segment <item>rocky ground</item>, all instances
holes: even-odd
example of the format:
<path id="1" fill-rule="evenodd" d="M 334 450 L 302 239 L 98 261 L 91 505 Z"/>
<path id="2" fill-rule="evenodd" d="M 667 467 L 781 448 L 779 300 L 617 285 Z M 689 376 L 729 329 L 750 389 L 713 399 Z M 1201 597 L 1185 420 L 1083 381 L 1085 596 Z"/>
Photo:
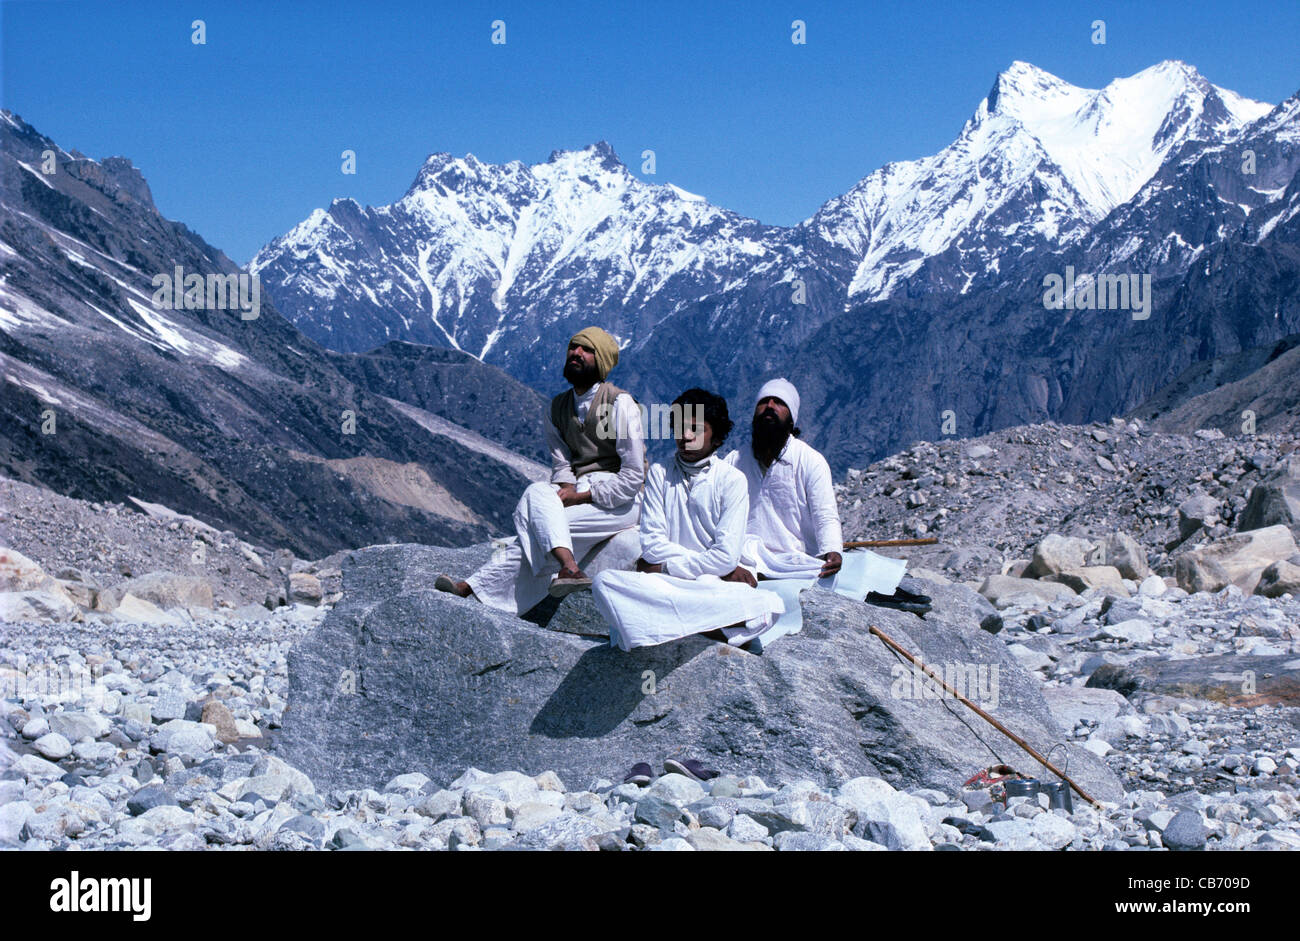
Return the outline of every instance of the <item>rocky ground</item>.
<path id="1" fill-rule="evenodd" d="M 204 576 L 212 586 L 214 602 L 221 608 L 263 602 L 268 593 L 276 593 L 296 558 L 285 550 L 272 551 L 240 541 L 231 531 L 221 532 L 191 517 L 168 513 L 164 508 L 147 505 L 102 504 L 73 499 L 8 478 L 0 477 L 0 546 L 12 547 L 38 562 L 50 575 L 83 585 L 92 593 L 155 570 Z M 146 507 L 157 515 L 149 516 Z"/>
<path id="2" fill-rule="evenodd" d="M 897 552 L 919 565 L 964 577 L 983 577 L 1013 559 L 1028 559 L 1031 548 L 1049 533 L 1103 536 L 1119 530 L 1141 543 L 1152 569 L 1162 575 L 1173 575 L 1172 554 L 1234 531 L 1254 486 L 1269 477 L 1300 448 L 1300 435 L 1283 434 L 1228 437 L 1214 429 L 1183 436 L 1153 431 L 1138 421 L 1114 420 L 1083 426 L 1048 424 L 1012 427 L 979 438 L 922 443 L 862 469 L 850 469 L 838 489 L 845 539 L 940 538 L 939 546 Z M 1179 507 L 1199 497 L 1206 526 L 1197 529 L 1186 543 L 1180 543 Z"/>
<path id="3" fill-rule="evenodd" d="M 1128 792 L 1122 802 L 1092 808 L 1075 795 L 1073 812 L 1045 809 L 1046 797 L 993 803 L 987 791 L 896 790 L 880 779 L 858 778 L 830 787 L 727 775 L 702 783 L 670 773 L 647 786 L 469 769 L 454 781 L 431 781 L 414 768 L 377 789 L 318 792 L 308 778 L 269 752 L 286 705 L 288 650 L 320 621 L 338 595 L 338 558 L 311 563 L 255 548 L 196 523 L 70 500 L 1 480 L 1 589 L 7 620 L 0 627 L 0 848 L 444 849 L 563 848 L 623 850 L 1150 849 L 1300 849 L 1300 697 L 1300 596 L 1289 582 L 1285 541 L 1234 543 L 1254 487 L 1271 479 L 1296 446 L 1296 440 L 1149 435 L 1134 423 L 1084 427 L 1032 426 L 968 441 L 925 444 L 849 475 L 840 492 L 847 539 L 939 535 L 944 543 L 909 553 L 922 578 L 968 582 L 996 605 L 1001 622 L 988 624 L 1023 666 L 1038 676 L 1059 726 L 1118 772 Z M 195 538 L 208 545 L 207 570 L 190 565 Z M 1150 663 L 1186 668 L 1167 677 Z"/>

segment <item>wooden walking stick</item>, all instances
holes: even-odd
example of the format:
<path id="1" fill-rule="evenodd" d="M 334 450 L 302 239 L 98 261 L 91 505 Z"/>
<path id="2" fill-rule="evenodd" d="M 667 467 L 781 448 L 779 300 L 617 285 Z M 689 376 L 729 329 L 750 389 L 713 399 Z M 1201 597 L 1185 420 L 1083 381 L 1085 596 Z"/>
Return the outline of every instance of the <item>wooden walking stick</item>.
<path id="1" fill-rule="evenodd" d="M 846 541 L 843 545 L 845 549 L 883 547 L 913 546 L 937 544 L 939 540 L 933 537 L 928 538 L 888 540 L 872 540 Z"/>
<path id="2" fill-rule="evenodd" d="M 1011 731 L 981 708 L 948 685 L 941 677 L 899 645 L 891 638 L 873 625 L 869 627 L 869 632 L 877 636 L 892 649 L 901 654 L 939 683 L 944 689 L 1024 750 L 1040 763 L 1072 787 L 1082 798 L 1100 809 L 1099 803 L 1082 790 L 1077 784 L 1062 771 L 1054 766 L 1023 739 Z"/>

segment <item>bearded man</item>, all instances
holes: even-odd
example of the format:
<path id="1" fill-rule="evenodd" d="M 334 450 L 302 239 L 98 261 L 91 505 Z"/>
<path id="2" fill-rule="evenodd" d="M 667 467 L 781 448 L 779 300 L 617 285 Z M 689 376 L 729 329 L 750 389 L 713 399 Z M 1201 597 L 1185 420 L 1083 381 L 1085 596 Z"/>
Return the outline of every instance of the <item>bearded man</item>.
<path id="1" fill-rule="evenodd" d="M 757 641 L 758 648 L 780 636 L 797 631 L 801 625 L 797 592 L 816 583 L 859 601 L 865 600 L 919 613 L 927 611 L 930 598 L 899 588 L 907 563 L 864 550 L 843 551 L 843 537 L 829 464 L 823 455 L 800 440 L 798 391 L 790 381 L 780 377 L 763 384 L 756 397 L 751 448 L 734 451 L 724 458 L 747 476 L 750 505 L 742 563 L 726 577 L 778 592 L 785 602 L 785 617 Z"/>
<path id="2" fill-rule="evenodd" d="M 463 582 L 440 574 L 434 587 L 465 597 L 474 597 L 493 608 L 521 615 L 549 595 L 559 597 L 592 584 L 577 562 L 603 540 L 638 525 L 641 490 L 646 471 L 644 434 L 640 411 L 631 395 L 606 380 L 620 357 L 617 342 L 602 328 L 589 326 L 570 339 L 563 374 L 572 387 L 554 398 L 543 430 L 552 461 L 550 482 L 529 485 L 515 508 L 514 523 L 518 539 Z"/>

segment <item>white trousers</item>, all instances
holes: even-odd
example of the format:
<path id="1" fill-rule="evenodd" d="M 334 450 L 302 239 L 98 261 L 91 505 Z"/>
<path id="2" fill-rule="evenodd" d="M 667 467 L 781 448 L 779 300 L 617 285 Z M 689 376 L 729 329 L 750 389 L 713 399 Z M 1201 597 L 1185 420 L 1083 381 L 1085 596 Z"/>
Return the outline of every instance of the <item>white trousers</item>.
<path id="1" fill-rule="evenodd" d="M 543 482 L 529 485 L 513 511 L 517 539 L 495 554 L 491 560 L 466 580 L 481 603 L 514 614 L 524 614 L 546 597 L 551 580 L 561 567 L 550 553 L 555 548 L 569 548 L 579 565 L 591 549 L 609 537 L 639 524 L 640 499 L 613 509 L 604 509 L 588 503 L 565 508 L 558 495 L 558 486 Z"/>
<path id="2" fill-rule="evenodd" d="M 608 570 L 600 573 L 594 578 L 593 595 L 598 610 L 610 625 L 610 644 L 623 650 L 664 643 L 694 634 L 743 623 L 747 633 L 765 630 L 784 609 L 782 599 L 773 592 L 760 591 L 743 583 L 723 581 L 715 575 L 704 575 L 692 580 L 662 574 Z"/>

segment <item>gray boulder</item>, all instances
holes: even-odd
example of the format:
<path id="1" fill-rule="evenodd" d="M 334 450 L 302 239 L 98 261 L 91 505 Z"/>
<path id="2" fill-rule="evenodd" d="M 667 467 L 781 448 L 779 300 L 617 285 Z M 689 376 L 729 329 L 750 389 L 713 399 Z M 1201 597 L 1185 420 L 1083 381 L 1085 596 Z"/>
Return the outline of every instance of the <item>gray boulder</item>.
<path id="1" fill-rule="evenodd" d="M 323 591 L 321 582 L 316 576 L 308 572 L 290 572 L 286 579 L 285 597 L 288 603 L 299 603 L 314 606 L 319 605 L 323 599 Z"/>
<path id="2" fill-rule="evenodd" d="M 1280 560 L 1265 568 L 1255 589 L 1255 594 L 1271 598 L 1278 598 L 1285 594 L 1300 595 L 1300 566 L 1284 560 Z"/>
<path id="3" fill-rule="evenodd" d="M 353 552 L 344 563 L 344 599 L 289 655 L 289 702 L 276 748 L 290 764 L 305 771 L 320 789 L 382 785 L 397 774 L 420 770 L 442 785 L 472 766 L 489 770 L 556 771 L 565 781 L 620 777 L 636 761 L 691 756 L 725 772 L 830 786 L 857 776 L 882 777 L 898 787 L 928 786 L 956 794 L 962 781 L 996 760 L 982 740 L 993 742 L 1003 761 L 1035 774 L 1035 762 L 951 698 L 939 699 L 868 627 L 874 624 L 941 672 L 965 671 L 972 685 L 963 690 L 1042 751 L 1065 739 L 1034 678 L 1020 668 L 1001 642 L 979 627 L 989 607 L 965 586 L 925 584 L 935 608 L 924 620 L 903 612 L 856 603 L 817 588 L 802 594 L 804 630 L 755 655 L 700 636 L 624 654 L 601 638 L 572 632 L 590 598 L 570 594 L 547 619 L 531 611 L 529 621 L 432 589 L 438 572 L 464 575 L 489 555 L 487 547 L 459 550 L 413 545 L 385 545 Z M 1102 761 L 1071 745 L 1070 768 L 1098 799 L 1119 799 L 1122 785 Z M 581 626 L 587 634 L 603 634 L 594 613 Z M 973 689 L 982 667 L 984 689 Z M 550 629 L 557 618 L 571 629 Z"/>
<path id="4" fill-rule="evenodd" d="M 1235 584 L 1248 594 L 1252 592 L 1260 580 L 1264 570 L 1275 562 L 1289 558 L 1298 551 L 1295 539 L 1285 525 L 1274 526 L 1231 534 L 1213 542 L 1175 557 L 1175 575 L 1179 587 L 1190 593 L 1201 591 L 1216 592 L 1230 584 Z"/>
<path id="5" fill-rule="evenodd" d="M 1064 686 L 1044 688 L 1043 692 L 1051 712 L 1063 729 L 1072 730 L 1083 720 L 1099 723 L 1133 711 L 1124 696 L 1112 689 Z"/>
<path id="6" fill-rule="evenodd" d="M 204 577 L 165 572 L 152 572 L 129 579 L 99 593 L 97 601 L 100 611 L 111 611 L 115 610 L 126 595 L 131 594 L 162 609 L 177 607 L 195 607 L 209 609 L 213 607 L 213 592 L 211 583 Z"/>
<path id="7" fill-rule="evenodd" d="M 1025 576 L 1032 578 L 1040 578 L 1065 571 L 1083 568 L 1093 551 L 1093 544 L 1085 539 L 1054 534 L 1048 534 L 1035 546 L 1029 566 L 1025 570 Z"/>
<path id="8" fill-rule="evenodd" d="M 1253 488 L 1238 521 L 1238 529 L 1244 531 L 1264 528 L 1275 525 L 1286 525 L 1300 540 L 1300 458 L 1293 457 L 1287 461 L 1274 473 Z"/>
<path id="9" fill-rule="evenodd" d="M 1183 541 L 1200 529 L 1217 521 L 1220 508 L 1219 502 L 1205 493 L 1196 493 L 1177 507 L 1179 534 Z"/>
<path id="10" fill-rule="evenodd" d="M 1116 532 L 1108 536 L 1101 545 L 1098 559 L 1093 560 L 1095 565 L 1109 565 L 1115 567 L 1122 577 L 1140 582 L 1150 574 L 1150 570 L 1145 552 L 1137 541 L 1126 533 Z"/>
<path id="11" fill-rule="evenodd" d="M 999 609 L 1007 607 L 1018 600 L 1036 600 L 1043 603 L 1068 600 L 1077 597 L 1077 593 L 1065 584 L 1007 575 L 990 575 L 983 580 L 978 593 Z"/>

